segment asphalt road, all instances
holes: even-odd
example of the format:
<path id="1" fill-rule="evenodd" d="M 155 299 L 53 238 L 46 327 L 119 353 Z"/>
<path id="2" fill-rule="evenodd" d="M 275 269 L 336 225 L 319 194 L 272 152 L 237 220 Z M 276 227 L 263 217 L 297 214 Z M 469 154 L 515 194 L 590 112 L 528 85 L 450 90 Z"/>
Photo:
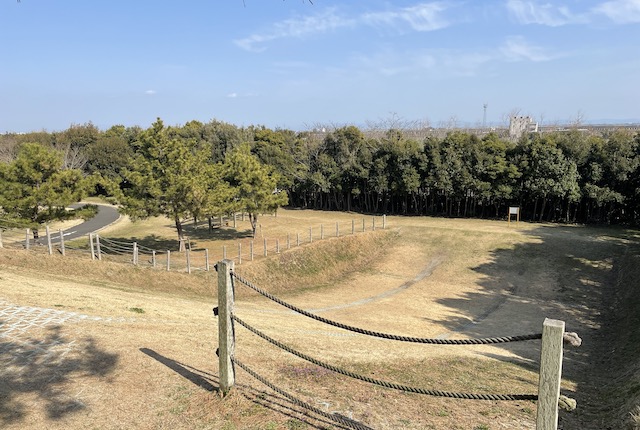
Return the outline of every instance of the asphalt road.
<path id="1" fill-rule="evenodd" d="M 117 209 L 112 206 L 98 204 L 98 212 L 95 217 L 67 230 L 63 231 L 65 241 L 79 238 L 99 230 L 111 224 L 119 219 L 120 215 Z M 59 236 L 55 234 L 52 234 L 52 242 L 59 242 Z M 70 207 L 76 208 L 82 206 L 82 204 L 75 204 Z"/>

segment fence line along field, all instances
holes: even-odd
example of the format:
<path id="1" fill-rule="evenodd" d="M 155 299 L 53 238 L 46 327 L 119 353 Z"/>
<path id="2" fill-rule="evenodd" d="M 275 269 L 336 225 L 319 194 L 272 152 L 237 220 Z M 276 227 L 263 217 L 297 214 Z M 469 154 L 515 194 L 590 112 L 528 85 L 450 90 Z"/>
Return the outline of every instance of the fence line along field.
<path id="1" fill-rule="evenodd" d="M 539 332 L 545 317 L 566 321 L 566 331 L 577 331 L 585 342 L 581 348 L 565 350 L 561 391 L 579 402 L 575 412 L 560 411 L 560 428 L 623 428 L 631 425 L 637 399 L 638 369 L 626 365 L 637 353 L 626 341 L 638 338 L 632 329 L 624 340 L 618 333 L 625 327 L 634 327 L 630 310 L 610 319 L 613 313 L 638 303 L 637 293 L 625 287 L 636 277 L 639 234 L 635 230 L 474 220 L 407 217 L 387 217 L 386 228 L 335 236 L 335 223 L 348 225 L 355 216 L 345 213 L 281 210 L 276 217 L 263 216 L 257 239 L 283 237 L 322 224 L 326 238 L 235 265 L 237 274 L 302 309 L 343 324 L 410 336 L 449 339 L 505 336 Z M 299 429 L 342 428 L 321 415 L 309 411 L 236 368 L 236 386 L 224 400 L 219 395 L 217 320 L 211 309 L 217 305 L 217 275 L 214 271 L 168 272 L 110 260 L 92 261 L 86 254 L 62 256 L 6 247 L 0 250 L 0 419 L 4 428 L 123 428 Z M 299 351 L 355 373 L 408 386 L 478 393 L 536 393 L 540 342 L 473 346 L 462 349 L 439 345 L 416 345 L 363 337 L 313 321 L 299 320 L 291 312 L 247 289 L 236 286 L 236 310 L 245 322 Z M 375 429 L 534 429 L 537 403 L 526 400 L 511 402 L 443 399 L 389 390 L 339 376 L 271 346 L 238 326 L 236 354 L 240 361 L 286 392 L 324 412 L 338 414 Z M 146 247 L 152 240 L 168 250 L 177 243 L 169 220 L 157 218 L 139 224 L 124 220 L 99 233 L 112 241 L 136 241 Z M 192 248 L 235 247 L 248 228 L 239 221 L 236 227 L 224 225 L 210 233 L 205 223 L 189 232 Z M 616 348 L 618 355 L 603 354 Z"/>

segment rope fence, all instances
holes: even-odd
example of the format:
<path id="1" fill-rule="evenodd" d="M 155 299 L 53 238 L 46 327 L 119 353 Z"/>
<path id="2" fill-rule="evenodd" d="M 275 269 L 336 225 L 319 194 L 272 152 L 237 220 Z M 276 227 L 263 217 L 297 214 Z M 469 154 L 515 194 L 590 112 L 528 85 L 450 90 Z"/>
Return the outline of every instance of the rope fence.
<path id="1" fill-rule="evenodd" d="M 218 272 L 218 307 L 214 308 L 214 313 L 218 316 L 220 385 L 223 396 L 229 392 L 235 383 L 235 372 L 232 366 L 236 364 L 255 378 L 281 394 L 285 395 L 281 390 L 240 363 L 235 356 L 235 337 L 234 322 L 276 347 L 315 365 L 342 375 L 378 386 L 403 392 L 455 399 L 499 401 L 538 401 L 537 430 L 557 430 L 558 408 L 575 409 L 575 401 L 565 396 L 560 395 L 560 389 L 563 343 L 579 346 L 581 341 L 577 334 L 564 332 L 564 322 L 546 319 L 544 323 L 542 332 L 526 335 L 471 339 L 434 339 L 382 333 L 347 325 L 318 316 L 286 302 L 259 288 L 233 271 L 234 262 L 230 260 L 218 261 L 215 267 Z M 481 345 L 534 340 L 542 339 L 538 394 L 503 394 L 455 392 L 433 389 L 414 387 L 377 379 L 350 371 L 322 361 L 294 349 L 248 324 L 234 313 L 235 280 L 265 297 L 297 313 L 329 325 L 364 335 L 391 340 L 438 345 Z"/>
<path id="2" fill-rule="evenodd" d="M 258 225 L 255 238 L 239 241 L 233 245 L 224 245 L 216 249 L 192 249 L 189 238 L 184 240 L 186 251 L 176 251 L 156 249 L 133 241 L 104 237 L 96 233 L 69 241 L 61 231 L 51 233 L 46 225 L 47 235 L 34 240 L 31 229 L 21 229 L 0 218 L 0 248 L 8 248 L 34 250 L 43 250 L 42 245 L 48 245 L 49 255 L 56 250 L 64 256 L 68 250 L 78 254 L 89 254 L 92 260 L 103 260 L 170 271 L 191 273 L 210 271 L 210 257 L 233 260 L 238 265 L 246 262 L 284 252 L 290 249 L 333 237 L 339 237 L 379 229 L 386 229 L 387 223 L 386 215 L 376 217 L 363 217 L 361 221 L 352 220 L 311 226 L 306 230 L 288 234 L 284 237 L 265 237 L 262 231 L 262 225 Z M 239 220 L 245 222 L 245 214 L 240 213 L 228 216 L 211 218 L 211 227 L 227 227 L 237 228 Z"/>

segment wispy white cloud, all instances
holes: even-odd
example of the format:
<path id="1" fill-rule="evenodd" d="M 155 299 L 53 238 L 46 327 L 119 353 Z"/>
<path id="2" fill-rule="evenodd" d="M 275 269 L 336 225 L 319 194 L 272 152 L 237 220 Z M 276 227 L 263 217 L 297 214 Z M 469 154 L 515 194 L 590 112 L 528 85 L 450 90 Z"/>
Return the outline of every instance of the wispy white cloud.
<path id="1" fill-rule="evenodd" d="M 359 18 L 363 23 L 371 25 L 383 25 L 398 28 L 404 28 L 408 25 L 412 30 L 420 32 L 432 31 L 444 28 L 449 26 L 450 22 L 444 17 L 442 12 L 450 8 L 449 4 L 442 2 L 436 2 L 432 3 L 424 3 L 409 7 L 381 12 L 366 13 Z"/>
<path id="2" fill-rule="evenodd" d="M 536 24 L 555 27 L 572 24 L 584 23 L 588 21 L 588 17 L 584 14 L 576 13 L 572 12 L 568 7 L 560 5 L 555 5 L 548 3 L 541 3 L 537 1 L 513 0 L 508 0 L 506 6 L 509 13 L 521 24 Z"/>
<path id="3" fill-rule="evenodd" d="M 409 7 L 393 9 L 381 12 L 371 12 L 351 17 L 341 15 L 336 8 L 328 9 L 316 15 L 286 20 L 276 23 L 268 30 L 261 33 L 255 33 L 247 37 L 233 41 L 236 45 L 248 51 L 260 52 L 266 49 L 264 45 L 268 42 L 285 38 L 302 38 L 318 34 L 326 33 L 344 28 L 351 28 L 362 26 L 390 27 L 394 29 L 408 29 L 420 32 L 433 31 L 450 26 L 451 22 L 443 14 L 452 4 L 442 1 L 437 2 L 422 3 Z"/>
<path id="4" fill-rule="evenodd" d="M 506 61 L 528 61 L 537 62 L 548 61 L 560 57 L 557 54 L 553 55 L 546 52 L 543 48 L 533 45 L 526 41 L 524 37 L 520 36 L 510 36 L 500 48 L 500 51 Z"/>
<path id="5" fill-rule="evenodd" d="M 227 94 L 226 98 L 237 98 L 238 96 L 238 94 L 234 92 Z"/>
<path id="6" fill-rule="evenodd" d="M 226 98 L 230 98 L 233 99 L 240 98 L 255 97 L 259 94 L 253 93 L 246 93 L 240 94 L 236 92 L 232 92 L 228 94 L 227 93 Z"/>
<path id="7" fill-rule="evenodd" d="M 329 9 L 315 16 L 309 16 L 297 19 L 290 19 L 274 24 L 272 28 L 264 33 L 259 33 L 253 34 L 245 38 L 233 41 L 240 47 L 249 51 L 259 52 L 267 49 L 261 44 L 278 39 L 294 37 L 301 38 L 316 34 L 325 33 L 340 28 L 352 26 L 356 23 L 351 19 L 339 16 L 334 9 Z"/>
<path id="8" fill-rule="evenodd" d="M 640 0 L 611 0 L 603 3 L 593 9 L 595 13 L 603 14 L 616 24 L 621 24 L 640 23 Z"/>
<path id="9" fill-rule="evenodd" d="M 154 95 L 158 92 L 155 90 L 150 89 L 145 91 L 145 94 L 150 95 Z"/>

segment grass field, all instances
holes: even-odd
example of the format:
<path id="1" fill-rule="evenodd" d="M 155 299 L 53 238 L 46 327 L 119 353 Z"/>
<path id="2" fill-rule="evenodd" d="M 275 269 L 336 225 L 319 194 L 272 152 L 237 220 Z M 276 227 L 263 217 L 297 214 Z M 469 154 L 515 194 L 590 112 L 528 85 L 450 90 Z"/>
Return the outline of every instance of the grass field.
<path id="1" fill-rule="evenodd" d="M 544 317 L 561 319 L 584 339 L 583 348 L 565 350 L 563 393 L 578 400 L 578 410 L 560 414 L 561 429 L 632 428 L 632 414 L 640 396 L 640 369 L 637 364 L 638 262 L 640 236 L 636 230 L 489 221 L 388 216 L 386 229 L 371 230 L 371 217 L 366 217 L 366 231 L 351 235 L 352 218 L 360 231 L 363 216 L 345 213 L 281 210 L 276 217 L 261 217 L 257 241 L 280 239 L 282 252 L 236 265 L 239 274 L 296 305 L 345 324 L 408 336 L 454 338 L 507 336 L 540 332 Z M 217 322 L 210 309 L 217 303 L 215 273 L 166 272 L 111 261 L 93 262 L 84 257 L 51 256 L 18 250 L 0 249 L 0 422 L 3 428 L 292 429 L 340 428 L 274 392 L 237 368 L 237 386 L 225 400 L 217 394 Z M 536 393 L 539 341 L 492 346 L 461 347 L 417 345 L 374 339 L 339 330 L 298 316 L 237 284 L 236 315 L 270 336 L 309 355 L 367 376 L 412 386 L 447 391 L 483 393 Z M 534 429 L 536 403 L 455 400 L 408 394 L 366 384 L 320 369 L 272 346 L 238 326 L 236 357 L 281 389 L 322 410 L 336 412 L 377 429 Z M 162 250 L 176 247 L 171 221 L 159 218 L 136 224 L 124 219 L 100 233 L 108 238 L 132 240 Z M 213 260 L 248 239 L 248 221 L 238 221 L 236 229 L 226 225 L 209 232 L 205 225 L 187 227 L 193 249 L 210 248 Z M 321 224 L 326 238 L 285 250 L 286 236 L 318 234 Z M 333 237 L 337 221 L 342 237 Z"/>

